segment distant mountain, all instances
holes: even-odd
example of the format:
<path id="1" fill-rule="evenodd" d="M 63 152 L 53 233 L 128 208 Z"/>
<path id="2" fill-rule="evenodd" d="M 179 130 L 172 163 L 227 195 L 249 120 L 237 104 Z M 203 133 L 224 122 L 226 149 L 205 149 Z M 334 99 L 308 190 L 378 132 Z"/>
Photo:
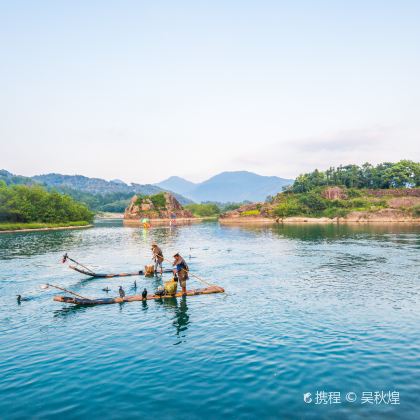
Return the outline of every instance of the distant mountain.
<path id="1" fill-rule="evenodd" d="M 268 195 L 274 195 L 281 191 L 283 187 L 292 184 L 293 180 L 271 176 L 262 176 L 247 171 L 229 172 L 223 172 L 201 183 L 195 183 L 179 177 L 173 176 L 155 185 L 133 183 L 129 184 L 117 179 L 110 181 L 98 178 L 91 178 L 80 175 L 64 175 L 55 173 L 26 177 L 15 175 L 5 170 L 0 170 L 0 179 L 9 184 L 30 184 L 39 183 L 50 189 L 54 189 L 67 194 L 80 201 L 84 202 L 93 210 L 122 211 L 133 194 L 151 195 L 164 191 L 172 192 L 182 205 L 189 204 L 193 201 L 202 202 L 208 201 L 226 203 L 249 201 L 264 201 Z"/>
<path id="2" fill-rule="evenodd" d="M 64 188 L 71 188 L 80 191 L 95 194 L 124 193 L 135 193 L 148 195 L 149 194 L 154 194 L 163 190 L 159 188 L 151 185 L 133 184 L 129 185 L 123 182 L 108 181 L 98 178 L 91 178 L 79 175 L 65 175 L 54 173 L 49 174 L 33 176 L 32 179 L 48 186 L 59 189 Z"/>
<path id="3" fill-rule="evenodd" d="M 0 170 L 0 181 L 5 181 L 6 185 L 17 184 L 28 185 L 35 184 L 36 182 L 30 178 L 18 175 L 15 175 L 11 173 L 6 170 Z"/>
<path id="4" fill-rule="evenodd" d="M 154 185 L 155 185 L 166 190 L 173 191 L 178 193 L 182 195 L 188 196 L 191 191 L 198 185 L 181 177 L 176 176 L 172 176 Z"/>
<path id="5" fill-rule="evenodd" d="M 91 178 L 79 175 L 64 175 L 52 173 L 53 174 L 38 175 L 31 178 L 46 185 L 57 189 L 70 188 L 79 191 L 99 195 L 114 193 L 124 193 L 130 195 L 136 194 L 149 195 L 156 194 L 166 190 L 150 184 L 142 184 L 132 183 L 129 185 L 119 180 L 108 181 L 98 178 Z M 175 196 L 181 204 L 187 204 L 192 201 L 174 192 Z"/>
<path id="6" fill-rule="evenodd" d="M 124 181 L 118 179 L 115 179 L 110 181 L 112 183 L 125 184 Z"/>
<path id="7" fill-rule="evenodd" d="M 292 184 L 294 180 L 271 176 L 262 176 L 251 172 L 243 171 L 237 171 L 235 172 L 223 172 L 203 182 L 195 184 L 189 181 L 179 177 L 172 177 L 155 185 L 160 187 L 165 186 L 173 191 L 180 193 L 195 201 L 202 202 L 210 201 L 223 202 L 264 201 L 267 196 L 276 194 L 281 191 L 283 187 Z"/>

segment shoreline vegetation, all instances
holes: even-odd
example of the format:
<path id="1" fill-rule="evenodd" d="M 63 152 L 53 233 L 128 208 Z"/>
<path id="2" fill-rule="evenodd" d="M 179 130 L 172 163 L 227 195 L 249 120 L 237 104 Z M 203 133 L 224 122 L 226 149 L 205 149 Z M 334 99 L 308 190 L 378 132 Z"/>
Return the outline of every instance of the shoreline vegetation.
<path id="1" fill-rule="evenodd" d="M 86 227 L 90 227 L 95 214 L 89 210 L 85 205 L 76 201 L 69 196 L 55 191 L 50 192 L 38 185 L 6 185 L 5 181 L 0 181 L 0 232 L 15 232 L 58 229 L 73 229 Z"/>
<path id="2" fill-rule="evenodd" d="M 376 217 L 365 218 L 361 215 L 356 213 L 352 218 L 334 218 L 318 217 L 320 218 L 312 217 L 290 217 L 281 219 L 245 217 L 240 219 L 232 218 L 223 218 L 219 219 L 219 223 L 223 225 L 260 224 L 337 224 L 370 224 L 368 223 L 379 224 L 399 223 L 408 224 L 420 224 L 420 218 L 408 217 L 400 217 L 394 218 L 378 216 Z"/>
<path id="3" fill-rule="evenodd" d="M 57 223 L 0 223 L 0 233 L 23 232 L 37 231 L 54 230 L 60 230 L 75 229 L 88 228 L 94 226 L 90 223 L 85 221 L 75 221 L 77 222 Z"/>

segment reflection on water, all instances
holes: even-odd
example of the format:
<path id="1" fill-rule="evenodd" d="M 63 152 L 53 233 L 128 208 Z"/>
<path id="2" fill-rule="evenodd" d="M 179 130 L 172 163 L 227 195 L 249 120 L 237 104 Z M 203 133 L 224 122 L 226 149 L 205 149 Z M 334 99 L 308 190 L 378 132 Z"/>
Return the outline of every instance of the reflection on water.
<path id="1" fill-rule="evenodd" d="M 141 240 L 144 243 L 150 243 L 155 242 L 160 244 L 164 247 L 169 247 L 175 243 L 180 233 L 180 227 L 176 226 L 158 226 L 146 229 L 141 227 L 131 227 L 125 226 L 125 229 L 129 230 L 131 234 L 132 239 L 135 241 Z"/>
<path id="2" fill-rule="evenodd" d="M 420 336 L 418 331 L 420 286 L 419 227 L 407 225 L 325 225 L 219 226 L 216 222 L 185 226 L 141 228 L 122 227 L 121 221 L 102 221 L 90 230 L 0 235 L 0 410 L 10 418 L 118 418 L 142 418 L 154 413 L 161 418 L 418 418 Z M 65 251 L 79 261 L 101 272 L 135 271 L 151 262 L 151 243 L 157 241 L 168 259 L 177 251 L 186 257 L 192 271 L 207 280 L 225 287 L 227 294 L 200 296 L 85 307 L 75 307 L 53 301 L 54 290 L 41 291 L 39 285 L 45 283 L 57 284 L 91 298 L 116 297 L 120 284 L 128 294 L 141 293 L 145 287 L 150 294 L 171 276 L 92 279 L 71 270 L 59 261 Z M 395 389 L 401 392 L 404 408 L 342 404 L 330 409 L 302 403 L 302 394 L 325 388 L 343 393 Z M 32 298 L 17 305 L 16 294 Z M 192 277 L 187 284 L 192 288 L 202 286 Z"/>
<path id="3" fill-rule="evenodd" d="M 224 229 L 243 230 L 253 232 L 259 235 L 263 232 L 270 232 L 282 237 L 301 240 L 307 240 L 311 241 L 332 239 L 349 238 L 347 237 L 357 238 L 360 236 L 376 236 L 378 240 L 387 239 L 387 234 L 402 235 L 407 234 L 420 233 L 420 225 L 410 224 L 405 223 L 395 224 L 369 223 L 371 224 L 362 223 L 342 224 L 330 223 L 320 224 L 301 223 L 297 224 L 283 224 L 261 225 L 253 224 L 245 225 L 224 225 Z"/>
<path id="4" fill-rule="evenodd" d="M 169 312 L 173 313 L 173 320 L 172 324 L 175 328 L 177 337 L 181 339 L 173 344 L 176 345 L 180 344 L 186 337 L 185 333 L 188 328 L 190 322 L 190 318 L 188 312 L 187 298 L 182 296 L 179 300 L 176 298 L 168 298 L 155 300 L 156 304 L 161 306 Z"/>
<path id="5" fill-rule="evenodd" d="M 54 310 L 53 313 L 54 318 L 58 318 L 65 319 L 73 317 L 79 314 L 82 314 L 88 310 L 89 310 L 89 307 L 79 306 L 71 305 L 73 306 L 67 306 L 60 309 Z"/>
<path id="6" fill-rule="evenodd" d="M 43 231 L 33 232 L 9 233 L 0 234 L 0 259 L 5 259 L 27 257 L 44 253 L 48 253 L 54 251 L 61 251 L 65 249 L 76 247 L 82 243 L 82 231 L 72 230 L 47 232 Z"/>

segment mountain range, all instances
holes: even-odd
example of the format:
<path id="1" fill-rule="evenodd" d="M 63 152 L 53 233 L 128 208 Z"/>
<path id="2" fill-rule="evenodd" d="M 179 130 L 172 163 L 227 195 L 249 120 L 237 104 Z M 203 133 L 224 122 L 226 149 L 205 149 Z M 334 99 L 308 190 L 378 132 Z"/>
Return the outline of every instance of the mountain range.
<path id="1" fill-rule="evenodd" d="M 232 202 L 255 201 L 264 201 L 268 195 L 273 195 L 281 191 L 283 187 L 291 184 L 293 180 L 276 177 L 263 176 L 244 171 L 234 172 L 223 172 L 201 183 L 195 183 L 179 177 L 174 176 L 156 184 L 141 184 L 133 183 L 129 184 L 117 179 L 110 181 L 98 178 L 91 178 L 80 175 L 65 175 L 53 173 L 28 177 L 13 174 L 5 170 L 0 170 L 0 179 L 9 184 L 22 184 L 26 185 L 39 184 L 49 189 L 54 189 L 60 192 L 65 193 L 86 204 L 94 211 L 107 211 L 122 212 L 128 204 L 130 198 L 135 194 L 147 195 L 156 194 L 163 191 L 168 191 L 173 193 L 180 203 L 184 205 L 193 202 L 206 202 L 210 201 L 223 203 Z"/>
<path id="2" fill-rule="evenodd" d="M 233 172 L 223 172 L 210 178 L 203 182 L 197 184 L 180 177 L 173 176 L 165 180 L 154 185 L 180 194 L 197 202 L 205 202 L 209 201 L 222 203 L 229 202 L 258 201 L 264 201 L 270 195 L 274 195 L 281 191 L 284 187 L 292 184 L 294 180 L 271 176 L 262 176 L 251 172 L 243 171 L 237 171 Z"/>

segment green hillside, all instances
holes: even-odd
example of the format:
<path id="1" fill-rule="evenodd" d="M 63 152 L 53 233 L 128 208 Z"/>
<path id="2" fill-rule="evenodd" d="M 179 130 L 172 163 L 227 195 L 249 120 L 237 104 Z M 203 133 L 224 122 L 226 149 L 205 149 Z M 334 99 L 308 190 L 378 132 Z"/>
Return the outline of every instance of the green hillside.
<path id="1" fill-rule="evenodd" d="M 93 213 L 83 204 L 66 195 L 56 192 L 48 192 L 42 186 L 36 185 L 6 185 L 5 181 L 0 181 L 0 224 L 31 223 L 67 224 L 85 224 L 92 221 L 93 217 Z"/>

